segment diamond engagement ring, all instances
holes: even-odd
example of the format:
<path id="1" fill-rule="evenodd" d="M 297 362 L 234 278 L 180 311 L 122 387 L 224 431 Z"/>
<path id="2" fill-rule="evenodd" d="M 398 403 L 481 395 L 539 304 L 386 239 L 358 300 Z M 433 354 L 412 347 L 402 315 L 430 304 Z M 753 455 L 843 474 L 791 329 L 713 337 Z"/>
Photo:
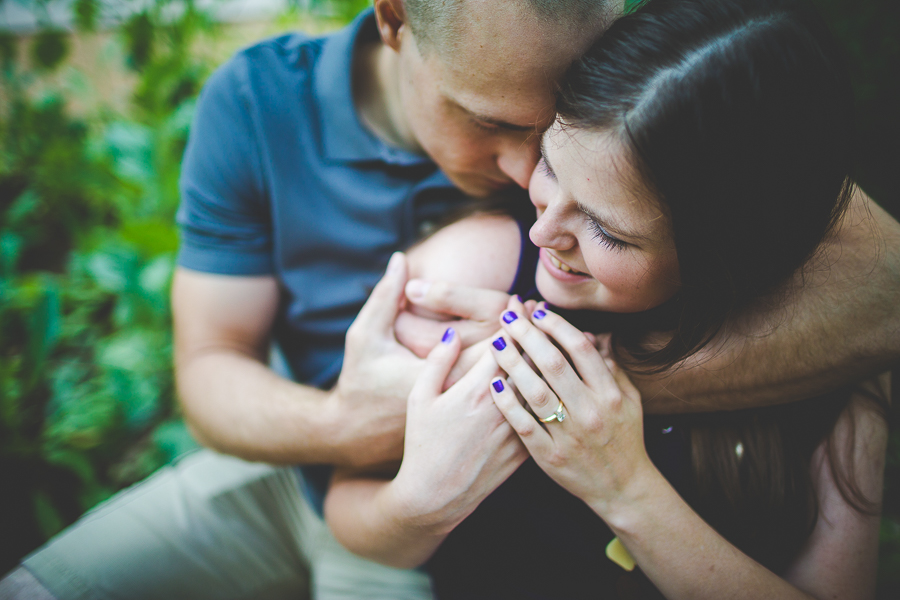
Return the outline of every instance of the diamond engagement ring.
<path id="1" fill-rule="evenodd" d="M 538 419 L 543 423 L 549 423 L 555 421 L 562 422 L 566 417 L 566 415 L 562 401 L 560 401 L 554 413 L 547 417 Z"/>

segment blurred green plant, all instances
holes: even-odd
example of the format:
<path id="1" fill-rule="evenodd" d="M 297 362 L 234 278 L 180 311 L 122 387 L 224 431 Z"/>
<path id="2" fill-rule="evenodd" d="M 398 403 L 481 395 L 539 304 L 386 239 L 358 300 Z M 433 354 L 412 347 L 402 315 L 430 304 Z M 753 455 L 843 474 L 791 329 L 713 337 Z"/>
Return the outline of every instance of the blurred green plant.
<path id="1" fill-rule="evenodd" d="M 174 407 L 168 289 L 178 242 L 173 220 L 178 201 L 177 179 L 196 94 L 213 65 L 201 63 L 190 50 L 200 36 L 214 33 L 216 25 L 191 3 L 154 0 L 128 18 L 118 30 L 129 67 L 138 75 L 130 113 L 124 117 L 100 108 L 84 118 L 71 115 L 65 90 L 37 95 L 32 89 L 33 77 L 16 55 L 14 40 L 6 33 L 0 41 L 0 95 L 5 101 L 0 114 L 0 473 L 4 483 L 0 492 L 1 573 L 88 508 L 194 446 Z M 71 33 L 49 28 L 33 37 L 29 55 L 34 72 L 55 70 L 65 57 Z M 94 30 L 102 7 L 97 0 L 77 0 L 73 5 L 78 29 Z"/>

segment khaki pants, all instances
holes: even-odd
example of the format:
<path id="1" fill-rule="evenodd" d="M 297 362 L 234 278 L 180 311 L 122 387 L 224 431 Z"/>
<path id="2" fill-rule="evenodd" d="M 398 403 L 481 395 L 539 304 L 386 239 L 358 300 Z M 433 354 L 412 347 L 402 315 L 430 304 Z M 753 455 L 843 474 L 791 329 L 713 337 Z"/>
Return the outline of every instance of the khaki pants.
<path id="1" fill-rule="evenodd" d="M 421 571 L 393 569 L 361 559 L 341 547 L 301 493 L 295 469 L 251 463 L 202 449 L 103 503 L 22 562 L 60 600 L 97 598 L 102 599 L 311 599 L 432 600 L 430 581 Z"/>

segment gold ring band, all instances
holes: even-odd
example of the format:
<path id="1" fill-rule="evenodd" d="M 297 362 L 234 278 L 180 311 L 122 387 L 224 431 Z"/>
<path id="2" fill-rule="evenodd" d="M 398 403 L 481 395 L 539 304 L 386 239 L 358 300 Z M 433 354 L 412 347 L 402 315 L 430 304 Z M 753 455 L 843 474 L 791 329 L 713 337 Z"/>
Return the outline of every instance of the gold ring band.
<path id="1" fill-rule="evenodd" d="M 554 413 L 547 417 L 543 418 L 539 418 L 539 421 L 543 423 L 549 423 L 555 421 L 562 422 L 566 417 L 566 415 L 562 401 L 560 401 Z"/>

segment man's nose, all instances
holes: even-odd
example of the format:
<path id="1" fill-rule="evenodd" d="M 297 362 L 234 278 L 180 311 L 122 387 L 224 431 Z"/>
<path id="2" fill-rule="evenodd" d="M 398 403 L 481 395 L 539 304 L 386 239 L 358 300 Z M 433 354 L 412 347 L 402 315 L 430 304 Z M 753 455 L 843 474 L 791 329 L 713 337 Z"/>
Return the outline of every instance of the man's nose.
<path id="1" fill-rule="evenodd" d="M 527 189 L 530 179 L 539 159 L 539 135 L 533 134 L 531 139 L 526 140 L 512 141 L 502 149 L 497 158 L 497 164 L 501 171 L 521 187 Z"/>

